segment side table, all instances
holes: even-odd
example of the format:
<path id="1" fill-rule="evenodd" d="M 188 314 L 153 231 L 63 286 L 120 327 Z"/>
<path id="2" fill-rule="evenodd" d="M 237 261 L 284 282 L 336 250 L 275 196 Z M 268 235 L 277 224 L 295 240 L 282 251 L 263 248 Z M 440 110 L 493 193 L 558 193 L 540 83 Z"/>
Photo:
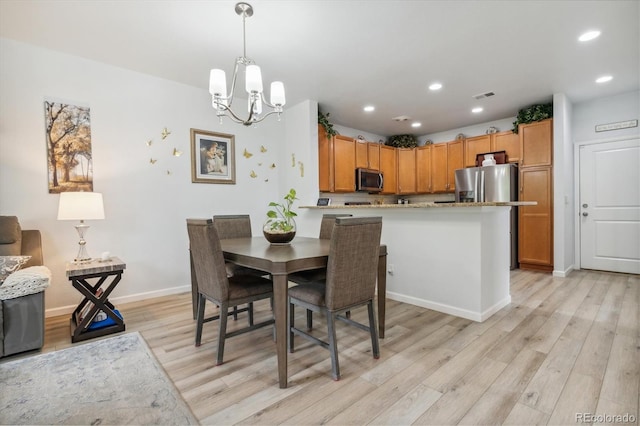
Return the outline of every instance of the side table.
<path id="1" fill-rule="evenodd" d="M 120 281 L 127 265 L 115 256 L 106 261 L 96 260 L 83 263 L 66 263 L 66 275 L 74 287 L 85 297 L 72 313 L 70 322 L 72 343 L 123 331 L 126 329 L 123 319 L 114 312 L 114 306 L 108 300 L 109 296 Z M 115 324 L 92 330 L 88 329 L 95 316 L 101 309 Z M 94 304 L 81 319 L 81 314 L 89 303 Z M 96 284 L 91 284 L 88 279 L 98 278 Z"/>

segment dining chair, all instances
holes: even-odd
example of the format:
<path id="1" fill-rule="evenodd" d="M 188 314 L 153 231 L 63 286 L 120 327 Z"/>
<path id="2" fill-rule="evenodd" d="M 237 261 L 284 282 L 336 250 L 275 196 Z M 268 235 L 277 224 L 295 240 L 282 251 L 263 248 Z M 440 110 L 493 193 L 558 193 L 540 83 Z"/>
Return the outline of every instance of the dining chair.
<path id="1" fill-rule="evenodd" d="M 274 318 L 227 333 L 227 320 L 230 307 L 273 297 L 273 285 L 271 280 L 257 275 L 245 274 L 239 274 L 228 277 L 226 272 L 225 263 L 219 237 L 211 219 L 187 219 L 187 227 L 191 251 L 198 287 L 198 303 L 195 345 L 200 347 L 203 323 L 219 319 L 219 326 L 217 355 L 217 365 L 222 364 L 223 359 L 225 339 L 257 329 L 274 323 Z M 206 300 L 210 300 L 219 306 L 219 314 L 205 319 L 204 316 Z"/>
<path id="2" fill-rule="evenodd" d="M 326 276 L 326 268 L 302 271 L 291 274 L 287 276 L 288 281 L 298 284 L 304 284 L 314 282 L 321 282 L 325 280 Z M 352 214 L 323 214 L 320 226 L 319 238 L 327 240 L 331 238 L 332 232 L 337 218 L 342 217 L 352 217 Z M 307 310 L 307 329 L 312 330 L 312 317 L 313 313 L 311 310 Z"/>
<path id="3" fill-rule="evenodd" d="M 246 214 L 240 214 L 236 215 L 213 215 L 213 224 L 221 240 L 227 239 L 238 238 L 252 237 L 252 233 L 250 215 Z M 266 275 L 265 272 L 227 262 L 226 261 L 225 266 L 228 276 L 243 274 L 248 274 L 262 276 Z M 252 324 L 253 312 L 253 307 L 251 303 L 244 308 L 233 307 L 232 314 L 236 321 L 239 313 L 249 311 L 249 323 Z"/>
<path id="4" fill-rule="evenodd" d="M 336 320 L 340 320 L 370 333 L 373 357 L 379 359 L 379 343 L 373 302 L 375 293 L 382 223 L 382 217 L 358 217 L 356 218 L 336 218 L 334 228 L 332 233 L 325 280 L 298 285 L 289 289 L 289 351 L 294 352 L 294 335 L 299 335 L 322 347 L 329 349 L 332 365 L 332 376 L 335 381 L 340 379 L 336 333 Z M 327 318 L 328 342 L 323 341 L 295 327 L 295 305 L 317 312 L 324 312 Z M 362 305 L 367 305 L 369 321 L 368 326 L 341 315 L 339 315 Z"/>

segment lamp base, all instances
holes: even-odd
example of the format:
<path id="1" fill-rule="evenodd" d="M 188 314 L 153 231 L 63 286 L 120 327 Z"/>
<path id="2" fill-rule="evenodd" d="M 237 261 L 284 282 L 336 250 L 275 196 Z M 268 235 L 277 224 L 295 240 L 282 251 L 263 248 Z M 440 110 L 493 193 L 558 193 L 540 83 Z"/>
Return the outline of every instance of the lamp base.
<path id="1" fill-rule="evenodd" d="M 84 263 L 91 262 L 92 260 L 88 253 L 86 249 L 86 242 L 84 238 L 84 234 L 88 231 L 89 225 L 84 224 L 82 220 L 81 223 L 75 226 L 78 233 L 80 239 L 78 243 L 79 247 L 77 255 L 74 259 L 73 263 Z"/>

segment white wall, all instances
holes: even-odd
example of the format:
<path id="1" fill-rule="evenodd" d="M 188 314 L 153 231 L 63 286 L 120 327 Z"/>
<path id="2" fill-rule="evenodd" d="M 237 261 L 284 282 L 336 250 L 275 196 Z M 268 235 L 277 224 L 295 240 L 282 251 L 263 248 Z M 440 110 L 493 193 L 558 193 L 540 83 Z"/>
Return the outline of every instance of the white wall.
<path id="1" fill-rule="evenodd" d="M 599 124 L 604 124 L 636 119 L 640 119 L 640 91 L 632 91 L 612 96 L 575 104 L 573 110 L 572 126 L 573 130 L 573 140 L 574 144 L 592 141 L 599 141 L 619 139 L 636 136 L 640 134 L 640 128 L 636 127 L 619 130 L 600 132 L 595 132 L 595 126 Z"/>
<path id="2" fill-rule="evenodd" d="M 48 193 L 43 100 L 50 97 L 90 106 L 94 165 L 94 191 L 104 193 L 106 220 L 88 222 L 91 227 L 87 235 L 89 254 L 95 256 L 106 250 L 125 260 L 127 268 L 112 300 L 118 302 L 183 291 L 189 289 L 188 245 L 185 222 L 186 217 L 210 217 L 214 214 L 249 213 L 252 218 L 253 233 L 259 235 L 269 201 L 280 199 L 292 184 L 300 186 L 301 199 L 317 198 L 317 155 L 308 141 L 318 141 L 309 129 L 315 129 L 316 112 L 309 102 L 287 108 L 281 122 L 270 118 L 254 127 L 247 128 L 225 120 L 221 126 L 212 109 L 208 91 L 5 39 L 0 40 L 0 215 L 17 215 L 24 229 L 41 229 L 45 263 L 53 273 L 53 285 L 45 292 L 48 315 L 66 312 L 80 300 L 80 295 L 71 286 L 65 275 L 65 264 L 76 255 L 78 238 L 72 222 L 56 220 L 59 195 Z M 190 128 L 235 134 L 236 185 L 191 183 Z M 289 154 L 295 151 L 297 159 L 307 164 L 304 185 L 289 162 Z M 172 134 L 163 142 L 159 134 L 166 125 Z M 174 147 L 184 152 L 179 158 L 170 155 Z M 245 149 L 254 155 L 248 159 L 241 155 Z M 154 166 L 149 163 L 150 156 L 159 159 Z M 266 153 L 259 152 L 262 144 L 268 149 Z M 304 193 L 309 188 L 315 188 L 311 195 Z M 253 169 L 259 177 L 249 177 Z M 207 70 L 203 70 L 203 79 L 207 79 Z M 154 140 L 150 148 L 144 142 Z"/>
<path id="3" fill-rule="evenodd" d="M 496 127 L 500 131 L 513 130 L 513 123 L 516 119 L 516 116 L 506 118 L 464 127 L 441 132 L 423 135 L 418 137 L 419 141 L 419 145 L 424 145 L 424 142 L 428 139 L 432 140 L 434 143 L 447 142 L 455 140 L 457 135 L 461 133 L 468 137 L 479 136 L 485 134 L 489 127 Z"/>

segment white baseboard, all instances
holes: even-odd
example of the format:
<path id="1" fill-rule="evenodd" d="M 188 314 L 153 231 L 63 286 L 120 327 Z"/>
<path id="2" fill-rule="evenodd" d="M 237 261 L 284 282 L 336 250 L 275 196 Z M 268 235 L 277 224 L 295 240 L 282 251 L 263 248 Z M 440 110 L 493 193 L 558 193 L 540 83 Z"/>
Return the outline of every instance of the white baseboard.
<path id="1" fill-rule="evenodd" d="M 386 295 L 389 299 L 411 304 L 455 316 L 460 317 L 474 321 L 481 322 L 487 319 L 496 312 L 511 303 L 511 295 L 497 303 L 483 312 L 477 312 L 459 308 L 454 306 L 444 304 L 401 294 L 387 291 Z"/>
<path id="2" fill-rule="evenodd" d="M 122 303 L 127 303 L 154 298 L 187 292 L 191 292 L 191 285 L 187 285 L 176 287 L 153 291 L 118 297 L 109 298 L 110 302 L 115 305 Z M 55 308 L 45 310 L 45 317 L 51 317 L 70 314 L 74 311 L 77 305 L 70 305 L 66 306 Z"/>
<path id="3" fill-rule="evenodd" d="M 574 268 L 573 264 L 566 269 L 567 270 L 561 271 L 554 270 L 552 273 L 553 276 L 556 277 L 566 278 L 574 269 Z"/>

